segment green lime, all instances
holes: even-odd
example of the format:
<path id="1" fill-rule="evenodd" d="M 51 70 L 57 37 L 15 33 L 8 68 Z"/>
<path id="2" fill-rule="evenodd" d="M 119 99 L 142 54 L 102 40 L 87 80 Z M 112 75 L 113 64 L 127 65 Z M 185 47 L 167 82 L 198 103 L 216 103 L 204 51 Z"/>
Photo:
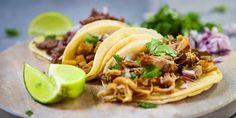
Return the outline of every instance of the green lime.
<path id="1" fill-rule="evenodd" d="M 47 35 L 60 35 L 64 34 L 68 31 L 69 31 L 73 24 L 71 20 L 67 17 L 60 13 L 56 12 L 44 12 L 46 13 L 42 13 L 35 17 L 31 22 L 29 26 L 28 33 L 28 34 L 32 36 Z"/>
<path id="2" fill-rule="evenodd" d="M 49 68 L 49 76 L 46 75 L 37 69 L 27 64 L 25 64 L 24 69 L 24 81 L 26 88 L 31 96 L 32 96 L 32 98 L 41 103 L 47 104 L 48 103 L 54 103 L 66 97 L 74 97 L 72 98 L 79 96 L 82 92 L 84 87 L 85 81 L 85 72 L 82 70 L 76 67 L 69 65 L 67 65 L 51 64 Z"/>

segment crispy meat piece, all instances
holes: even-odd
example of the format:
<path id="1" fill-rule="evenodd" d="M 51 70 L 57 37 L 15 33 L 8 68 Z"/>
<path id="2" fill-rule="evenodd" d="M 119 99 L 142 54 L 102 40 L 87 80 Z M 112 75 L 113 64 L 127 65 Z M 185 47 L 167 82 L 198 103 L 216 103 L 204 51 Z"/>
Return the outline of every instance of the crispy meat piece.
<path id="1" fill-rule="evenodd" d="M 123 17 L 119 18 L 117 18 L 113 16 L 112 16 L 108 13 L 99 12 L 95 9 L 93 8 L 91 12 L 90 16 L 89 16 L 85 19 L 80 21 L 81 26 L 82 25 L 85 25 L 92 22 L 99 20 L 107 19 L 120 21 L 123 22 L 124 22 L 124 18 Z"/>
<path id="2" fill-rule="evenodd" d="M 152 56 L 142 53 L 139 56 L 141 63 L 141 65 L 153 65 L 159 67 L 165 72 L 172 72 L 177 70 L 178 68 L 176 64 L 175 64 L 173 60 L 169 60 L 165 58 L 162 56 L 158 57 Z"/>
<path id="3" fill-rule="evenodd" d="M 91 70 L 93 63 L 93 61 L 90 61 L 90 62 L 82 67 L 83 70 L 87 73 L 89 73 L 90 69 Z"/>
<path id="4" fill-rule="evenodd" d="M 79 67 L 82 67 L 86 65 L 87 63 L 85 59 L 84 55 L 77 55 L 75 59 L 77 63 L 78 66 L 79 64 Z"/>
<path id="5" fill-rule="evenodd" d="M 81 42 L 77 48 L 77 54 L 80 55 L 80 54 L 85 55 L 89 55 L 93 50 L 93 45 L 88 43 L 82 42 Z"/>

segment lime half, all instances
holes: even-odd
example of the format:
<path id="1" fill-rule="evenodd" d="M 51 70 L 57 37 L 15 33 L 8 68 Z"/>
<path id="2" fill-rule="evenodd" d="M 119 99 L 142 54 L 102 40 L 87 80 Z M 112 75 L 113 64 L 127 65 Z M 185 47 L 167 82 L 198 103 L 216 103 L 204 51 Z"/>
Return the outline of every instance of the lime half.
<path id="1" fill-rule="evenodd" d="M 41 103 L 47 104 L 48 103 L 54 103 L 66 97 L 74 97 L 72 98 L 79 96 L 82 92 L 84 87 L 85 81 L 85 72 L 82 70 L 76 67 L 68 65 L 64 65 L 52 64 L 50 65 L 49 70 L 50 76 L 48 76 L 43 73 L 37 69 L 27 64 L 25 64 L 24 69 L 24 81 L 26 88 L 31 96 L 32 96 L 32 98 Z"/>
<path id="2" fill-rule="evenodd" d="M 60 35 L 64 34 L 69 31 L 73 24 L 71 20 L 67 17 L 60 13 L 56 12 L 44 12 L 46 13 L 42 13 L 35 17 L 31 22 L 29 26 L 28 33 L 28 34 L 32 36 L 49 35 Z"/>

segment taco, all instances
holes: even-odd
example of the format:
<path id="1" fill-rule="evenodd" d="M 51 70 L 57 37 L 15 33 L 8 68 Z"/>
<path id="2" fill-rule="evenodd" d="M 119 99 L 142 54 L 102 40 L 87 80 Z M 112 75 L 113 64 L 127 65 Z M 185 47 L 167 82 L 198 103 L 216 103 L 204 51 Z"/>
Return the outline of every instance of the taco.
<path id="1" fill-rule="evenodd" d="M 188 38 L 180 35 L 175 38 L 171 36 L 168 36 L 164 38 L 157 38 L 134 41 L 130 43 L 118 51 L 113 56 L 106 64 L 103 71 L 99 77 L 104 85 L 105 89 L 99 92 L 98 96 L 103 98 L 106 102 L 135 102 L 139 101 L 152 102 L 160 104 L 164 104 L 170 102 L 178 101 L 187 97 L 197 95 L 211 88 L 215 84 L 221 81 L 222 77 L 221 73 L 216 66 L 214 66 L 213 58 L 210 54 L 206 52 L 202 52 L 191 48 Z"/>
<path id="2" fill-rule="evenodd" d="M 86 32 L 78 32 L 73 38 L 71 42 L 67 46 L 63 55 L 62 63 L 65 64 L 69 64 L 77 66 L 83 69 L 87 74 L 87 81 L 96 78 L 99 73 L 103 68 L 105 65 L 104 59 L 106 61 L 111 58 L 114 53 L 124 46 L 130 42 L 135 40 L 136 38 L 135 39 L 133 35 L 138 34 L 149 34 L 154 37 L 162 37 L 161 35 L 156 32 L 156 31 L 144 28 L 130 27 L 126 27 L 118 30 L 111 34 L 112 33 L 106 33 L 106 38 L 98 39 L 100 40 L 95 40 L 95 42 L 93 45 L 86 41 L 87 33 L 88 32 L 93 34 L 94 35 L 89 37 L 105 37 L 100 34 L 104 34 L 104 31 L 105 33 L 107 29 L 103 28 L 104 29 L 96 29 L 92 30 L 92 29 Z M 145 38 L 140 37 L 140 38 L 145 39 Z"/>
<path id="3" fill-rule="evenodd" d="M 59 40 L 51 39 L 45 39 L 45 37 L 37 37 L 32 40 L 29 44 L 29 46 L 30 50 L 38 56 L 43 58 L 44 59 L 53 63 L 61 63 L 57 60 L 61 60 L 62 58 L 62 54 L 63 54 L 66 47 L 71 40 L 74 35 L 89 33 L 89 31 L 93 30 L 100 31 L 100 33 L 105 34 L 110 34 L 115 31 L 123 27 L 127 27 L 128 26 L 126 23 L 114 20 L 99 20 L 91 23 L 85 24 L 87 25 L 82 26 L 82 28 L 77 31 L 77 33 L 72 32 L 68 32 L 68 33 L 61 37 L 57 37 L 55 38 Z"/>

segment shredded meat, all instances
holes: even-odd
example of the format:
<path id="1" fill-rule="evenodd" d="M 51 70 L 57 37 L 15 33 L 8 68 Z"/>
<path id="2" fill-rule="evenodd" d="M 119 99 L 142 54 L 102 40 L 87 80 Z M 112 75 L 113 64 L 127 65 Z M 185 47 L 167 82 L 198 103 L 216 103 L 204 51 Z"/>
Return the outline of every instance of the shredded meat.
<path id="1" fill-rule="evenodd" d="M 183 54 L 181 56 L 175 60 L 175 63 L 183 65 L 192 65 L 198 61 L 199 61 L 199 59 L 196 55 L 196 54 L 192 52 L 188 52 Z"/>
<path id="2" fill-rule="evenodd" d="M 103 96 L 107 96 L 103 98 L 105 99 L 103 100 L 108 101 L 112 101 L 116 100 L 124 102 L 130 102 L 132 101 L 134 92 L 140 94 L 145 95 L 149 95 L 151 91 L 139 89 L 135 83 L 131 80 L 129 78 L 119 77 L 118 77 L 114 79 L 112 83 L 108 84 L 105 90 L 99 92 L 98 95 L 99 97 Z"/>
<path id="3" fill-rule="evenodd" d="M 108 13 L 98 12 L 97 10 L 93 8 L 91 13 L 90 16 L 85 19 L 80 21 L 81 26 L 82 25 L 85 25 L 92 22 L 99 20 L 108 19 L 115 20 L 123 22 L 125 21 L 123 17 L 119 18 L 112 16 Z"/>
<path id="4" fill-rule="evenodd" d="M 141 67 L 142 66 L 134 61 L 130 60 L 123 60 L 121 63 L 122 67 L 133 68 Z"/>
<path id="5" fill-rule="evenodd" d="M 175 62 L 164 58 L 160 56 L 160 57 L 151 56 L 143 53 L 142 52 L 139 56 L 141 63 L 141 65 L 153 65 L 159 67 L 165 72 L 172 72 L 178 69 L 177 65 L 174 63 Z"/>
<path id="6" fill-rule="evenodd" d="M 47 39 L 49 40 L 45 40 L 44 42 L 36 44 L 36 47 L 42 50 L 48 49 L 52 49 L 56 47 L 57 46 L 59 41 L 57 40 L 51 39 Z"/>
<path id="7" fill-rule="evenodd" d="M 48 39 L 40 43 L 36 43 L 36 47 L 41 50 L 45 50 L 47 53 L 47 54 L 51 56 L 52 58 L 51 62 L 54 63 L 58 63 L 59 59 L 63 53 L 65 49 L 65 48 L 68 44 L 74 35 L 76 33 L 72 32 L 69 32 L 64 35 L 62 40 L 52 39 Z"/>
<path id="8" fill-rule="evenodd" d="M 177 52 L 177 54 L 181 53 L 182 52 L 187 52 L 191 50 L 191 47 L 189 41 L 186 37 L 180 35 L 179 37 L 178 35 L 176 40 L 172 39 L 170 43 L 167 45 L 169 46 Z"/>
<path id="9" fill-rule="evenodd" d="M 111 83 L 113 79 L 114 78 L 122 75 L 122 71 L 120 70 L 109 70 L 105 73 L 101 73 L 99 76 L 99 77 L 102 81 L 103 84 Z"/>
<path id="10" fill-rule="evenodd" d="M 171 92 L 174 90 L 175 86 L 175 82 L 178 78 L 178 76 L 177 76 L 173 73 L 166 73 L 158 79 L 160 79 L 160 81 L 159 85 L 152 85 L 154 86 L 153 89 L 154 92 L 160 92 L 164 93 L 162 92 L 166 93 Z"/>
<path id="11" fill-rule="evenodd" d="M 138 67 L 136 68 L 132 68 L 131 67 L 130 72 L 133 73 L 138 76 L 142 74 L 144 69 L 142 67 Z"/>

